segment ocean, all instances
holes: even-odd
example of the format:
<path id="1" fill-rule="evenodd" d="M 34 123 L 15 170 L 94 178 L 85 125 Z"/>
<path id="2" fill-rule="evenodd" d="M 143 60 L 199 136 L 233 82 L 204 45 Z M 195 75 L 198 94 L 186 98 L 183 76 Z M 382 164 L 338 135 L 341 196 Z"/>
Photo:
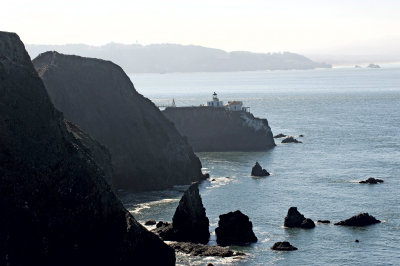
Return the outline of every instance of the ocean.
<path id="1" fill-rule="evenodd" d="M 297 138 L 302 144 L 282 144 L 276 139 L 277 147 L 264 152 L 197 153 L 202 163 L 204 172 L 208 172 L 214 181 L 204 181 L 199 189 L 210 223 L 211 240 L 209 244 L 216 244 L 214 230 L 217 226 L 219 215 L 232 211 L 239 210 L 250 217 L 258 242 L 249 246 L 231 248 L 248 254 L 237 258 L 193 257 L 177 253 L 177 265 L 205 265 L 210 262 L 216 265 L 400 265 L 400 67 L 384 67 L 380 69 L 335 68 L 331 69 L 246 72 L 208 73 L 135 74 L 130 76 L 137 90 L 157 104 L 170 104 L 173 98 L 178 106 L 187 106 L 203 104 L 216 92 L 222 101 L 241 100 L 256 117 L 267 118 L 274 135 L 282 133 L 294 136 L 305 135 Z M 140 223 L 150 219 L 171 221 L 185 186 L 168 190 L 124 195 L 122 199 L 125 205 Z M 315 221 L 329 219 L 331 224 L 317 224 L 313 230 L 283 228 L 284 218 L 290 206 L 296 206 L 301 213 Z M 363 212 L 367 212 L 383 222 L 362 228 L 336 226 L 332 224 Z M 288 241 L 299 250 L 291 252 L 279 252 L 269 249 L 276 241 Z M 250 176 L 251 167 L 257 161 L 271 173 L 270 177 L 256 178 Z M 375 185 L 357 184 L 369 177 L 384 179 L 384 183 Z"/>

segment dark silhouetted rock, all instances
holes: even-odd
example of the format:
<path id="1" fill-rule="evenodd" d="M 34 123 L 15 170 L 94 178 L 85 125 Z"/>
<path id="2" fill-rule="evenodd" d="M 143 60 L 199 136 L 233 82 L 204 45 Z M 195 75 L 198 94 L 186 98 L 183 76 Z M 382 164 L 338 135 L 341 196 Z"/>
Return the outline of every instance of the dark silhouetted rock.
<path id="1" fill-rule="evenodd" d="M 304 137 L 304 135 L 302 134 L 300 134 L 299 137 Z"/>
<path id="2" fill-rule="evenodd" d="M 120 67 L 111 62 L 97 59 L 61 54 L 54 52 L 45 52 L 33 60 L 34 65 L 45 85 L 51 100 L 56 108 L 64 113 L 67 120 L 71 121 L 103 145 L 110 151 L 114 172 L 113 184 L 118 189 L 137 191 L 167 188 L 176 185 L 181 185 L 204 179 L 201 170 L 201 163 L 186 140 L 179 133 L 174 126 L 149 99 L 145 98 L 136 91 L 130 79 Z"/>
<path id="3" fill-rule="evenodd" d="M 216 181 L 216 179 L 212 179 L 211 181 Z"/>
<path id="4" fill-rule="evenodd" d="M 376 184 L 385 182 L 381 179 L 376 179 L 372 177 L 371 177 L 366 180 L 358 182 L 361 184 Z"/>
<path id="5" fill-rule="evenodd" d="M 223 246 L 232 245 L 244 245 L 250 243 L 257 242 L 257 238 L 254 233 L 252 229 L 252 224 L 248 217 L 238 210 L 236 211 L 221 215 L 219 217 L 218 227 L 215 230 L 216 235 L 218 244 Z"/>
<path id="6" fill-rule="evenodd" d="M 262 169 L 262 168 L 258 162 L 256 162 L 254 166 L 252 168 L 251 175 L 254 176 L 267 176 L 271 175 L 266 171 L 268 170 Z"/>
<path id="7" fill-rule="evenodd" d="M 205 209 L 203 206 L 197 183 L 194 183 L 187 189 L 181 199 L 173 217 L 173 221 L 172 224 L 164 223 L 153 231 L 159 235 L 162 239 L 167 240 L 201 243 L 207 244 L 210 235 L 209 230 L 209 221 L 206 215 Z"/>
<path id="8" fill-rule="evenodd" d="M 350 218 L 346 220 L 335 223 L 335 225 L 350 226 L 365 226 L 373 224 L 380 223 L 381 222 L 371 215 L 370 215 L 367 213 L 360 213 L 360 214 L 353 216 Z"/>
<path id="9" fill-rule="evenodd" d="M 310 219 L 309 218 L 305 218 L 299 211 L 298 213 L 297 207 L 290 207 L 284 221 L 284 225 L 285 227 L 294 228 L 300 228 L 309 229 L 315 227 L 315 226 L 314 222 Z"/>
<path id="10" fill-rule="evenodd" d="M 329 224 L 331 222 L 328 220 L 319 220 L 316 222 L 321 223 Z"/>
<path id="11" fill-rule="evenodd" d="M 177 251 L 180 251 L 184 253 L 189 254 L 193 256 L 208 256 L 229 257 L 242 255 L 246 255 L 244 253 L 240 252 L 235 252 L 226 247 L 214 246 L 210 246 L 202 244 L 186 242 L 174 242 L 169 244 L 169 246 L 173 248 Z"/>
<path id="12" fill-rule="evenodd" d="M 149 226 L 150 225 L 155 225 L 156 223 L 156 221 L 154 220 L 147 220 L 145 223 L 145 225 Z"/>
<path id="13" fill-rule="evenodd" d="M 272 132 L 267 120 L 254 117 L 251 113 L 243 111 L 230 111 L 223 108 L 218 108 L 202 106 L 196 107 L 184 107 L 166 108 L 163 113 L 176 127 L 182 136 L 187 136 L 187 140 L 196 152 L 212 152 L 235 151 L 264 151 L 273 148 L 275 144 L 273 137 Z"/>
<path id="14" fill-rule="evenodd" d="M 311 219 L 307 218 L 301 223 L 300 227 L 306 229 L 310 229 L 315 227 L 315 224 Z"/>
<path id="15" fill-rule="evenodd" d="M 174 250 L 161 241 L 157 236 L 148 231 L 136 221 L 117 198 L 104 178 L 104 173 L 88 149 L 67 130 L 62 113 L 56 110 L 52 104 L 41 80 L 35 70 L 22 42 L 15 33 L 0 32 L 0 214 L 0 265 L 63 265 L 174 265 L 175 259 Z"/>
<path id="16" fill-rule="evenodd" d="M 287 137 L 280 142 L 283 143 L 301 143 L 303 142 L 299 141 L 293 137 L 292 136 L 288 136 L 290 137 Z"/>
<path id="17" fill-rule="evenodd" d="M 288 242 L 286 241 L 282 241 L 284 242 L 276 242 L 271 248 L 272 250 L 283 251 L 290 251 L 297 250 L 297 248 L 293 246 Z"/>
<path id="18" fill-rule="evenodd" d="M 359 243 L 359 240 L 357 239 L 354 241 L 357 243 Z"/>
<path id="19" fill-rule="evenodd" d="M 278 133 L 280 134 L 275 135 L 274 138 L 281 138 L 286 137 L 288 136 L 282 133 Z"/>

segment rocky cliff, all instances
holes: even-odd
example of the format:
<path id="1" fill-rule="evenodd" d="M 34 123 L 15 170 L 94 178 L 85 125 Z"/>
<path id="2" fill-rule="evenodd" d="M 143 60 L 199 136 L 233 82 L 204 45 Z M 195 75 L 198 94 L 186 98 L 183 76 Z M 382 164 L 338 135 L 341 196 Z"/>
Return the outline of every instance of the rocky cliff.
<path id="1" fill-rule="evenodd" d="M 46 88 L 55 107 L 63 112 L 66 118 L 76 124 L 86 132 L 108 148 L 111 154 L 115 177 L 113 181 L 115 187 L 135 191 L 166 188 L 178 184 L 186 184 L 203 179 L 200 162 L 193 152 L 190 146 L 170 122 L 166 119 L 152 102 L 138 93 L 129 78 L 120 67 L 111 62 L 107 61 L 60 54 L 56 52 L 46 52 L 33 60 L 34 65 L 45 84 Z"/>
<path id="2" fill-rule="evenodd" d="M 175 261 L 174 251 L 166 245 L 156 236 L 145 229 L 125 210 L 104 179 L 104 174 L 86 148 L 67 130 L 62 114 L 53 107 L 42 81 L 37 74 L 22 43 L 16 34 L 0 32 L 0 214 L 0 265 L 157 265 L 166 264 L 173 265 Z"/>
<path id="3" fill-rule="evenodd" d="M 192 146 L 194 150 L 199 152 L 204 151 L 214 152 L 215 151 L 256 151 L 265 150 L 275 145 L 271 130 L 266 119 L 262 119 L 256 118 L 250 113 L 242 111 L 228 111 L 223 108 L 203 107 L 180 107 L 178 108 L 168 108 L 162 112 L 170 121 L 172 121 L 178 130 L 182 135 L 187 137 L 188 141 Z"/>

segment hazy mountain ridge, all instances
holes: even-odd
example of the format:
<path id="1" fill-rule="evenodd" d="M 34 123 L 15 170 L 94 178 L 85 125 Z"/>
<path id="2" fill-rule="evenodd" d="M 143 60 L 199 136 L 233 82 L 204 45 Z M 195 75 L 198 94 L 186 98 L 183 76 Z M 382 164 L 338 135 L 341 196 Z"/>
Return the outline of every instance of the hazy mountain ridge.
<path id="1" fill-rule="evenodd" d="M 128 73 L 156 73 L 179 72 L 218 72 L 241 71 L 274 70 L 299 69 L 330 68 L 331 65 L 324 63 L 317 63 L 306 57 L 301 55 L 289 52 L 264 54 L 241 51 L 228 52 L 218 49 L 192 45 L 166 44 L 153 44 L 144 46 L 137 44 L 128 45 L 115 43 L 111 43 L 103 46 L 92 46 L 81 44 L 51 45 L 26 45 L 27 49 L 31 57 L 34 58 L 39 54 L 48 51 L 56 51 L 67 54 L 71 54 L 89 57 L 99 58 L 112 61 L 119 65 Z"/>

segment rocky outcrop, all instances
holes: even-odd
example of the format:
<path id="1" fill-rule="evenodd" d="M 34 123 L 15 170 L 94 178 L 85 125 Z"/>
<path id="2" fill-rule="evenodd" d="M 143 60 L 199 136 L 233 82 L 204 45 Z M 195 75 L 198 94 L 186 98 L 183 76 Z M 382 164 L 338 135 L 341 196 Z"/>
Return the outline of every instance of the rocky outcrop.
<path id="1" fill-rule="evenodd" d="M 156 233 L 164 240 L 182 241 L 207 244 L 210 235 L 209 230 L 209 220 L 206 215 L 205 209 L 203 206 L 201 198 L 199 193 L 198 184 L 194 183 L 187 189 L 181 199 L 173 217 L 173 220 L 172 224 L 167 223 L 161 224 L 159 223 L 154 231 Z"/>
<path id="2" fill-rule="evenodd" d="M 271 248 L 272 250 L 283 251 L 290 251 L 297 250 L 297 248 L 293 246 L 288 242 L 286 241 L 282 241 L 284 242 L 278 242 L 274 243 L 274 244 Z"/>
<path id="3" fill-rule="evenodd" d="M 173 248 L 177 251 L 178 251 L 195 256 L 210 256 L 225 257 L 240 256 L 245 255 L 245 253 L 239 252 L 235 252 L 226 247 L 214 246 L 210 246 L 202 244 L 186 242 L 172 242 L 174 243 L 169 243 L 169 246 Z"/>
<path id="4" fill-rule="evenodd" d="M 267 176 L 271 175 L 266 171 L 268 170 L 263 169 L 259 163 L 257 161 L 253 167 L 252 166 L 251 176 Z"/>
<path id="5" fill-rule="evenodd" d="M 301 143 L 303 142 L 299 141 L 293 137 L 292 136 L 288 136 L 290 137 L 287 137 L 280 142 L 283 143 Z"/>
<path id="6" fill-rule="evenodd" d="M 60 54 L 56 52 L 46 52 L 33 60 L 34 65 L 43 81 L 50 97 L 56 108 L 64 113 L 65 117 L 106 147 L 110 150 L 115 176 L 113 181 L 114 187 L 133 191 L 137 191 L 166 188 L 175 185 L 187 184 L 204 178 L 201 172 L 201 163 L 186 140 L 181 136 L 171 122 L 167 120 L 152 102 L 138 93 L 129 78 L 120 67 L 109 61 Z"/>
<path id="7" fill-rule="evenodd" d="M 154 220 L 147 220 L 145 223 L 146 226 L 155 225 L 156 225 L 156 221 Z"/>
<path id="8" fill-rule="evenodd" d="M 309 218 L 305 218 L 297 209 L 297 207 L 290 207 L 284 221 L 284 226 L 290 228 L 302 228 L 307 229 L 314 228 L 315 226 L 314 222 L 310 219 Z"/>
<path id="9" fill-rule="evenodd" d="M 283 138 L 288 136 L 282 133 L 280 133 L 276 135 L 275 134 L 274 138 Z"/>
<path id="10" fill-rule="evenodd" d="M 372 177 L 371 177 L 366 180 L 361 181 L 358 183 L 363 184 L 376 184 L 385 182 L 381 179 L 376 179 Z"/>
<path id="11" fill-rule="evenodd" d="M 223 246 L 232 245 L 243 245 L 251 243 L 257 242 L 257 238 L 254 233 L 252 229 L 252 222 L 248 220 L 250 218 L 238 210 L 236 211 L 221 215 L 219 217 L 218 227 L 215 230 L 216 235 L 217 239 L 216 240 L 218 244 Z"/>
<path id="12" fill-rule="evenodd" d="M 195 151 L 199 152 L 206 151 L 210 152 L 225 151 L 259 151 L 266 150 L 275 146 L 271 130 L 266 119 L 255 118 L 252 114 L 242 111 L 229 111 L 224 108 L 219 108 L 200 106 L 198 107 L 184 107 L 166 108 L 163 113 L 176 127 L 181 134 L 187 137 L 188 141 L 192 146 Z"/>
<path id="13" fill-rule="evenodd" d="M 351 218 L 335 223 L 334 225 L 353 226 L 365 226 L 373 224 L 380 223 L 381 222 L 371 215 L 370 215 L 367 213 L 361 213 L 359 214 L 351 217 Z"/>
<path id="14" fill-rule="evenodd" d="M 53 107 L 42 81 L 38 76 L 17 34 L 0 32 L 0 196 L 0 265 L 128 265 L 139 264 L 146 265 L 174 264 L 175 258 L 174 251 L 153 234 L 140 225 L 123 206 L 114 194 L 105 180 L 103 171 L 96 165 L 95 160 L 85 147 L 67 130 L 62 114 Z"/>
<path id="15" fill-rule="evenodd" d="M 104 172 L 106 181 L 113 187 L 113 169 L 112 165 L 111 156 L 108 150 L 102 145 L 80 129 L 78 126 L 69 121 L 65 120 L 66 127 L 67 129 L 77 141 L 79 141 L 82 147 L 87 149 L 87 152 L 92 154 L 92 157 L 94 161 L 101 169 Z"/>
<path id="16" fill-rule="evenodd" d="M 321 223 L 328 224 L 331 222 L 328 220 L 319 220 L 316 222 Z"/>

